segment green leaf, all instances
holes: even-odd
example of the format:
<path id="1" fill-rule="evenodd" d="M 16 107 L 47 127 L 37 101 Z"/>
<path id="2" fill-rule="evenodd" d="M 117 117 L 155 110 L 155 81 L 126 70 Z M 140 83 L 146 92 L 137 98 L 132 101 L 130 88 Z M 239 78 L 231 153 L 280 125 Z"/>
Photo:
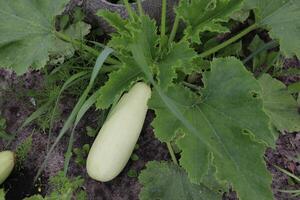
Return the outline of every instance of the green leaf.
<path id="1" fill-rule="evenodd" d="M 285 85 L 281 82 L 272 78 L 269 74 L 265 74 L 258 80 L 262 88 L 262 96 L 266 113 L 270 116 L 272 122 L 279 131 L 287 131 L 289 132 L 300 131 L 300 116 L 298 112 L 298 104 L 290 94 Z"/>
<path id="2" fill-rule="evenodd" d="M 176 10 L 180 17 L 186 22 L 187 26 L 185 30 L 185 36 L 193 42 L 200 43 L 199 34 L 206 31 L 222 33 L 227 31 L 228 33 L 229 29 L 221 24 L 224 22 L 226 22 L 231 18 L 232 14 L 241 9 L 241 4 L 242 0 L 229 0 L 231 1 L 225 0 L 192 0 L 190 1 L 180 1 L 178 8 Z"/>
<path id="3" fill-rule="evenodd" d="M 76 23 L 71 25 L 66 29 L 61 32 L 67 35 L 73 39 L 82 40 L 83 40 L 84 36 L 86 36 L 90 31 L 91 26 L 83 22 L 78 22 Z M 76 49 L 76 47 L 70 43 L 65 42 L 57 38 L 56 37 L 55 43 L 51 48 L 49 51 L 51 55 L 63 55 L 69 57 L 73 56 L 74 53 Z"/>
<path id="4" fill-rule="evenodd" d="M 0 189 L 0 198 L 1 200 L 5 200 L 5 193 L 4 189 Z"/>
<path id="5" fill-rule="evenodd" d="M 264 42 L 264 41 L 260 39 L 258 35 L 256 35 L 251 42 L 248 48 L 252 51 L 253 54 L 255 54 L 257 55 L 253 57 L 253 64 L 252 68 L 254 72 L 258 70 L 263 71 L 263 70 L 268 71 L 268 69 L 270 69 L 278 57 L 278 52 L 268 52 L 267 49 L 262 48 L 268 45 Z M 261 49 L 263 50 L 258 53 L 255 53 L 259 50 L 261 50 Z"/>
<path id="6" fill-rule="evenodd" d="M 293 83 L 288 86 L 288 89 L 290 93 L 300 93 L 300 82 L 295 82 L 297 83 Z"/>
<path id="7" fill-rule="evenodd" d="M 101 10 L 100 15 L 119 31 L 117 33 L 113 34 L 109 46 L 117 50 L 119 54 L 119 58 L 123 64 L 120 67 L 120 69 L 109 74 L 109 78 L 103 87 L 101 87 L 99 91 L 99 96 L 96 104 L 97 108 L 103 109 L 107 108 L 119 99 L 123 92 L 127 90 L 136 82 L 140 80 L 146 80 L 142 70 L 138 66 L 136 60 L 132 58 L 132 52 L 130 47 L 139 47 L 141 53 L 144 57 L 148 67 L 153 65 L 158 51 L 157 47 L 158 41 L 157 29 L 155 21 L 144 15 L 141 16 L 135 20 L 123 20 L 116 14 Z"/>
<path id="8" fill-rule="evenodd" d="M 233 56 L 237 56 L 237 57 L 242 55 L 243 54 L 242 51 L 242 41 L 238 41 L 240 42 L 237 42 L 219 51 L 219 52 L 218 56 L 223 57 Z"/>
<path id="9" fill-rule="evenodd" d="M 96 106 L 97 108 L 102 109 L 108 108 L 108 107 L 119 99 L 123 92 L 127 91 L 133 84 L 139 80 L 143 79 L 143 75 L 140 69 L 133 63 L 132 64 L 132 65 L 125 64 L 121 66 L 119 70 L 112 72 L 109 76 L 109 80 L 106 82 L 104 86 L 99 89 L 98 93 L 99 95 L 97 99 Z"/>
<path id="10" fill-rule="evenodd" d="M 270 30 L 269 33 L 272 38 L 279 41 L 280 46 L 280 50 L 287 56 L 291 57 L 295 55 L 300 58 L 300 36 L 299 38 L 300 32 L 300 0 L 257 0 L 253 1 L 247 0 L 246 3 L 250 8 L 256 8 L 256 18 L 257 23 L 266 28 Z"/>
<path id="11" fill-rule="evenodd" d="M 180 70 L 179 69 L 187 74 L 191 73 L 194 69 L 192 64 L 191 66 L 191 62 L 197 55 L 195 51 L 189 47 L 189 43 L 185 41 L 180 42 L 172 44 L 170 49 L 168 53 L 161 58 L 162 59 L 158 61 L 157 66 L 159 72 L 158 74 L 158 78 L 161 88 L 165 89 L 165 88 L 169 87 L 173 80 L 173 79 L 177 77 L 176 70 Z"/>
<path id="12" fill-rule="evenodd" d="M 125 31 L 127 30 L 125 25 L 127 24 L 127 21 L 121 18 L 121 17 L 118 13 L 109 11 L 104 9 L 99 11 L 98 11 L 97 15 L 100 17 L 104 18 L 107 22 L 119 32 Z"/>
<path id="13" fill-rule="evenodd" d="M 45 66 L 45 65 L 49 59 L 49 53 L 56 53 L 71 49 L 70 45 L 56 38 L 55 33 L 55 16 L 56 16 L 63 12 L 65 5 L 70 1 L 66 0 L 45 0 L 41 1 L 29 0 L 16 0 L 12 1 L 0 0 L 0 66 L 13 69 L 17 74 L 21 74 L 27 71 L 28 68 L 39 69 Z M 73 25 L 63 33 L 71 35 L 68 35 L 72 38 L 77 38 L 77 31 L 83 35 L 87 33 L 87 26 L 82 23 Z"/>
<path id="14" fill-rule="evenodd" d="M 270 188 L 271 178 L 265 166 L 263 158 L 265 147 L 262 143 L 274 146 L 274 138 L 269 129 L 269 117 L 264 113 L 262 101 L 258 96 L 261 91 L 260 85 L 255 79 L 245 68 L 241 62 L 233 58 L 226 58 L 224 59 L 216 59 L 211 64 L 211 72 L 205 73 L 204 78 L 205 88 L 201 90 L 202 96 L 197 96 L 189 90 L 183 87 L 175 86 L 169 89 L 167 94 L 168 102 L 172 103 L 172 106 L 176 106 L 176 112 L 172 111 L 158 92 L 154 92 L 149 103 L 151 108 L 155 110 L 156 118 L 152 124 L 155 130 L 156 136 L 163 141 L 170 141 L 175 138 L 177 133 L 184 133 L 184 137 L 177 141 L 178 146 L 182 151 L 180 163 L 187 171 L 191 180 L 195 182 L 199 183 L 208 169 L 208 165 L 212 161 L 216 168 L 216 177 L 222 181 L 226 181 L 233 186 L 242 200 L 263 199 L 272 199 L 272 194 Z"/>
<path id="15" fill-rule="evenodd" d="M 147 163 L 146 169 L 142 171 L 139 177 L 139 180 L 143 186 L 143 187 L 139 196 L 141 200 L 151 200 L 155 199 L 160 200 L 185 200 L 214 200 L 221 199 L 221 195 L 215 192 L 210 190 L 203 185 L 199 185 L 191 183 L 188 178 L 186 173 L 183 169 L 178 166 L 171 163 L 165 162 L 152 161 Z"/>

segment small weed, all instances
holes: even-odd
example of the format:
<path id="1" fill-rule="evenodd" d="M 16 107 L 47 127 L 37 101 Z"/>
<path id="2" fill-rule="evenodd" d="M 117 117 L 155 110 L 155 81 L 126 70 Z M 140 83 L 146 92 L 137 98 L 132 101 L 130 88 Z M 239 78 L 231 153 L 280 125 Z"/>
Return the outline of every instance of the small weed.
<path id="1" fill-rule="evenodd" d="M 32 135 L 29 136 L 17 147 L 16 152 L 17 161 L 16 165 L 19 170 L 23 168 L 23 164 L 24 162 L 27 158 L 30 151 L 32 147 Z"/>
<path id="2" fill-rule="evenodd" d="M 78 165 L 85 166 L 86 162 L 86 158 L 90 149 L 90 145 L 88 144 L 86 144 L 81 147 L 83 148 L 74 148 L 74 150 L 73 150 L 76 156 L 75 161 Z"/>
<path id="3" fill-rule="evenodd" d="M 51 178 L 50 179 L 50 184 L 52 188 L 52 192 L 47 196 L 43 198 L 41 195 L 35 195 L 28 198 L 23 199 L 26 200 L 54 200 L 58 199 L 63 200 L 70 200 L 72 199 L 83 200 L 87 199 L 87 195 L 85 191 L 81 190 L 80 189 L 80 188 L 83 184 L 84 180 L 83 179 L 79 177 L 71 178 L 66 177 L 62 171 L 60 171 L 57 175 Z"/>
<path id="4" fill-rule="evenodd" d="M 94 129 L 89 126 L 87 126 L 86 129 L 86 134 L 90 137 L 95 137 L 97 134 L 97 130 Z"/>

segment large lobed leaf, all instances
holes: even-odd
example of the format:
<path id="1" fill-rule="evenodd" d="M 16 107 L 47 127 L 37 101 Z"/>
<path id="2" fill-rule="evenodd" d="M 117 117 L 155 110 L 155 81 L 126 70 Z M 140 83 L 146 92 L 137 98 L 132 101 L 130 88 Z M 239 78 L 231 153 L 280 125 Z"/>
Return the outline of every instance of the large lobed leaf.
<path id="1" fill-rule="evenodd" d="M 98 92 L 99 96 L 98 95 L 96 106 L 100 109 L 105 109 L 118 100 L 122 93 L 130 89 L 131 86 L 136 82 L 145 78 L 141 70 L 137 67 L 136 67 L 133 62 L 133 65 L 125 64 L 121 65 L 119 70 L 113 72 L 109 74 L 109 79 L 105 84 L 104 86 L 100 88 Z"/>
<path id="2" fill-rule="evenodd" d="M 139 196 L 141 200 L 151 200 L 155 199 L 164 200 L 214 200 L 221 199 L 221 195 L 209 189 L 203 185 L 199 185 L 191 183 L 186 173 L 183 169 L 176 165 L 172 163 L 164 162 L 152 161 L 147 163 L 146 169 L 142 171 L 139 177 L 139 180 L 144 187 L 142 189 Z"/>
<path id="3" fill-rule="evenodd" d="M 55 31 L 55 16 L 59 15 L 63 10 L 68 0 L 45 0 L 41 1 L 31 0 L 16 0 L 10 1 L 4 0 L 0 0 L 0 66 L 12 69 L 19 74 L 26 72 L 28 68 L 39 69 L 45 66 L 49 58 L 49 54 L 52 53 L 56 54 L 68 51 L 68 55 L 72 50 L 72 46 L 56 38 L 54 33 Z M 81 22 L 79 22 L 63 32 L 74 38 L 80 38 L 89 32 L 89 26 Z"/>
<path id="4" fill-rule="evenodd" d="M 290 57 L 296 55 L 299 59 L 300 55 L 300 36 L 300 1 L 298 0 L 245 0 L 245 7 L 248 9 L 255 9 L 256 20 L 259 25 L 265 27 L 270 30 L 269 33 L 272 38 L 278 40 L 280 45 L 280 49 L 285 55 Z"/>
<path id="5" fill-rule="evenodd" d="M 270 190 L 271 178 L 266 169 L 263 158 L 265 147 L 264 143 L 272 146 L 274 142 L 274 138 L 269 129 L 269 119 L 263 110 L 262 101 L 258 95 L 261 91 L 259 84 L 255 79 L 245 68 L 241 62 L 233 58 L 215 59 L 211 65 L 211 72 L 206 73 L 204 78 L 205 88 L 201 91 L 202 97 L 197 96 L 188 89 L 178 86 L 169 88 L 167 95 L 170 102 L 177 107 L 178 110 L 183 116 L 176 116 L 171 111 L 163 100 L 158 92 L 154 92 L 153 96 L 150 101 L 150 107 L 155 110 L 156 117 L 152 125 L 154 126 L 156 136 L 163 141 L 171 141 L 179 133 L 184 133 L 184 137 L 177 141 L 178 146 L 182 149 L 181 165 L 186 169 L 192 181 L 199 183 L 208 169 L 209 163 L 212 161 L 217 170 L 216 177 L 222 181 L 226 181 L 233 186 L 242 200 L 263 199 L 272 199 L 272 194 Z M 182 117 L 189 123 L 183 123 Z"/>
<path id="6" fill-rule="evenodd" d="M 300 131 L 300 116 L 298 112 L 298 104 L 294 98 L 290 94 L 285 85 L 281 82 L 272 78 L 269 74 L 265 74 L 258 80 L 262 88 L 262 96 L 266 113 L 270 116 L 272 122 L 279 131 L 284 131 L 293 132 Z"/>
<path id="7" fill-rule="evenodd" d="M 200 43 L 199 34 L 206 31 L 222 33 L 227 31 L 228 33 L 229 29 L 221 23 L 227 22 L 232 14 L 237 11 L 241 9 L 242 0 L 189 0 L 191 1 L 181 0 L 177 9 L 177 14 L 186 22 L 187 26 L 185 30 L 185 34 L 187 38 L 191 39 L 192 42 Z"/>
<path id="8" fill-rule="evenodd" d="M 300 32 L 300 0 L 263 0 L 259 1 L 257 15 L 259 22 L 263 25 L 270 29 L 269 33 L 271 37 L 279 41 L 281 51 L 286 55 L 291 57 L 291 56 L 295 55 L 300 58 L 300 36 L 299 38 Z"/>
<path id="9" fill-rule="evenodd" d="M 109 80 L 105 84 L 99 91 L 99 96 L 97 100 L 96 106 L 102 109 L 107 108 L 117 100 L 121 95 L 125 91 L 129 89 L 132 84 L 139 80 L 144 79 L 144 75 L 141 70 L 136 63 L 134 59 L 132 59 L 128 46 L 131 45 L 143 46 L 141 53 L 143 53 L 147 58 L 147 62 L 150 66 L 154 61 L 156 50 L 155 48 L 158 40 L 158 36 L 156 33 L 156 27 L 155 22 L 148 17 L 144 16 L 136 21 L 123 20 L 120 16 L 115 13 L 111 13 L 107 11 L 102 11 L 98 14 L 109 22 L 112 26 L 118 30 L 118 33 L 113 34 L 109 46 L 113 48 L 122 53 L 119 57 L 123 64 L 118 71 L 112 72 L 109 76 Z"/>
<path id="10" fill-rule="evenodd" d="M 124 91 L 128 90 L 133 83 L 140 80 L 148 81 L 143 71 L 138 65 L 138 61 L 134 58 L 132 50 L 137 49 L 142 58 L 145 63 L 144 65 L 151 74 L 157 74 L 159 78 L 161 88 L 167 88 L 177 76 L 176 71 L 179 67 L 182 71 L 189 73 L 193 71 L 194 66 L 189 63 L 197 56 L 193 49 L 189 47 L 189 43 L 185 41 L 177 43 L 172 43 L 167 52 L 161 52 L 158 45 L 159 37 L 157 33 L 157 28 L 154 20 L 152 20 L 147 16 L 143 15 L 137 18 L 133 21 L 127 20 L 123 20 L 118 14 L 103 10 L 98 14 L 109 22 L 118 32 L 112 34 L 112 37 L 109 43 L 109 46 L 117 50 L 119 59 L 121 60 L 123 64 L 120 69 L 110 74 L 109 79 L 99 91 L 99 97 L 97 100 L 97 107 L 102 109 L 107 108 L 117 100 Z"/>

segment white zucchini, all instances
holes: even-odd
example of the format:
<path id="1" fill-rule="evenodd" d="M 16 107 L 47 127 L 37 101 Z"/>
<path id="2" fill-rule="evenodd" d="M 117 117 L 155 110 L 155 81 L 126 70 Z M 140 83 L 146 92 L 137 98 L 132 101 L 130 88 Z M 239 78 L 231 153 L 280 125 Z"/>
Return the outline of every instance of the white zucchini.
<path id="1" fill-rule="evenodd" d="M 10 174 L 12 172 L 14 165 L 14 157 L 15 157 L 13 152 L 9 151 L 3 151 L 1 152 L 0 153 L 0 184 L 2 184 Z"/>
<path id="2" fill-rule="evenodd" d="M 104 182 L 109 181 L 116 177 L 123 169 L 128 161 L 133 151 L 141 131 L 145 118 L 148 107 L 147 106 L 148 99 L 151 97 L 151 90 L 149 86 L 140 82 L 135 84 L 127 94 L 124 94 L 117 104 L 110 113 L 94 142 L 90 150 L 87 160 L 87 171 L 90 177 L 96 180 Z"/>

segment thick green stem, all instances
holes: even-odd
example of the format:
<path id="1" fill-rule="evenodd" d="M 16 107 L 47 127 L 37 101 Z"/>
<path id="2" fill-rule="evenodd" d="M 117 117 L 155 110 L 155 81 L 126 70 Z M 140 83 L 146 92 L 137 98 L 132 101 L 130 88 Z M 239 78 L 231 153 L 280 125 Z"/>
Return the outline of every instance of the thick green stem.
<path id="1" fill-rule="evenodd" d="M 176 14 L 176 15 L 172 29 L 171 34 L 170 32 L 169 43 L 170 43 L 174 40 L 176 35 L 179 24 L 180 18 L 178 14 Z"/>
<path id="2" fill-rule="evenodd" d="M 161 21 L 161 26 L 160 33 L 161 31 L 160 35 L 161 34 L 160 44 L 160 48 L 161 50 L 164 45 L 165 45 L 165 41 L 166 27 L 166 16 L 167 2 L 166 0 L 162 0 L 162 6 Z"/>
<path id="3" fill-rule="evenodd" d="M 166 28 L 166 7 L 167 3 L 166 0 L 162 0 L 162 7 L 161 22 L 161 35 L 162 37 L 165 36 Z"/>
<path id="4" fill-rule="evenodd" d="M 174 164 L 178 165 L 178 162 L 176 158 L 175 154 L 171 145 L 170 142 L 165 143 L 167 144 L 167 147 L 173 162 L 174 162 Z"/>
<path id="5" fill-rule="evenodd" d="M 199 91 L 201 88 L 200 87 L 184 81 L 183 82 L 182 81 L 183 85 L 195 90 Z"/>
<path id="6" fill-rule="evenodd" d="M 211 55 L 226 47 L 231 44 L 235 42 L 250 32 L 256 29 L 259 26 L 256 24 L 254 24 L 245 29 L 241 32 L 233 37 L 222 43 L 202 53 L 199 56 L 203 58 Z"/>

